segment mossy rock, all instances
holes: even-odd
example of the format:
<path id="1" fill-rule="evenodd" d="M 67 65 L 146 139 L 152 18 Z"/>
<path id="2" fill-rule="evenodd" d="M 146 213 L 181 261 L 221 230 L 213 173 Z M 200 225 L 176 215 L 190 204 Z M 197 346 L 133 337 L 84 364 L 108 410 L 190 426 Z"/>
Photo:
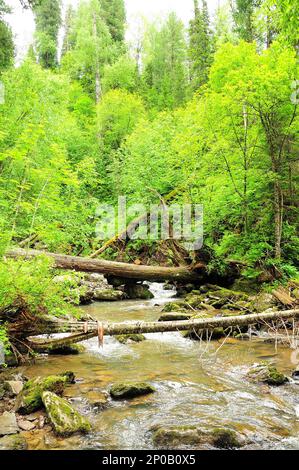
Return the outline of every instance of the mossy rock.
<path id="1" fill-rule="evenodd" d="M 58 375 L 61 376 L 64 378 L 65 378 L 66 384 L 74 384 L 75 382 L 75 376 L 74 372 L 70 371 L 65 371 L 62 373 Z"/>
<path id="2" fill-rule="evenodd" d="M 88 433 L 91 429 L 91 425 L 89 421 L 76 410 L 64 399 L 49 391 L 42 392 L 42 401 L 46 409 L 47 414 L 50 421 L 56 434 L 62 436 L 67 436 L 76 433 Z"/>
<path id="3" fill-rule="evenodd" d="M 277 386 L 285 384 L 289 381 L 287 377 L 283 374 L 277 370 L 277 368 L 270 364 L 266 363 L 260 363 L 262 364 L 255 365 L 248 370 L 247 376 L 250 380 L 256 383 L 265 383 L 269 385 Z"/>
<path id="4" fill-rule="evenodd" d="M 170 302 L 164 305 L 163 309 L 162 310 L 163 313 L 174 312 L 185 312 L 191 309 L 187 306 L 184 301 L 178 301 L 176 302 Z"/>
<path id="5" fill-rule="evenodd" d="M 21 414 L 29 414 L 40 409 L 43 405 L 41 396 L 44 391 L 49 391 L 54 392 L 59 395 L 62 395 L 66 383 L 69 383 L 69 376 L 55 375 L 43 378 L 39 377 L 30 380 L 25 383 L 23 390 L 17 398 L 16 406 L 16 410 Z"/>
<path id="6" fill-rule="evenodd" d="M 123 299 L 124 297 L 124 292 L 120 290 L 108 289 L 95 289 L 93 292 L 93 300 L 100 301 L 118 301 Z"/>
<path id="7" fill-rule="evenodd" d="M 254 297 L 251 301 L 250 303 L 250 307 L 249 307 L 251 311 L 259 313 L 263 312 L 271 308 L 271 309 L 276 306 L 276 301 L 273 295 L 269 293 L 263 292 Z"/>
<path id="8" fill-rule="evenodd" d="M 154 435 L 152 435 L 153 441 L 156 446 L 165 448 L 170 447 L 179 447 L 185 445 L 198 445 L 201 441 L 200 436 L 198 430 L 196 426 L 185 426 L 172 426 L 166 427 L 162 426 L 152 430 Z"/>
<path id="9" fill-rule="evenodd" d="M 154 298 L 154 297 L 153 293 L 149 290 L 149 286 L 145 284 L 138 284 L 130 283 L 125 285 L 125 292 L 129 299 L 134 299 L 149 300 Z"/>
<path id="10" fill-rule="evenodd" d="M 65 345 L 57 348 L 53 347 L 48 349 L 47 352 L 50 355 L 77 355 L 83 352 L 84 352 L 85 349 L 83 345 L 75 344 L 71 345 Z"/>
<path id="11" fill-rule="evenodd" d="M 214 429 L 211 434 L 212 439 L 212 443 L 215 447 L 225 449 L 241 448 L 244 444 L 240 439 L 235 431 L 234 431 L 230 429 L 222 428 L 218 428 L 220 429 Z"/>
<path id="12" fill-rule="evenodd" d="M 127 382 L 125 383 L 119 383 L 112 385 L 109 391 L 110 395 L 115 399 L 121 399 L 132 398 L 153 393 L 155 392 L 155 388 L 148 383 L 144 382 Z"/>
<path id="13" fill-rule="evenodd" d="M 164 448 L 173 448 L 185 446 L 201 447 L 205 445 L 226 449 L 239 448 L 245 444 L 244 438 L 235 431 L 227 428 L 203 429 L 201 427 L 194 425 L 185 425 L 177 426 L 171 425 L 173 426 L 159 426 L 151 430 L 153 433 L 153 441 L 156 446 Z"/>
<path id="14" fill-rule="evenodd" d="M 246 293 L 242 292 L 235 291 L 224 288 L 219 288 L 218 290 L 212 291 L 212 292 L 208 294 L 210 301 L 211 305 L 215 307 L 216 308 L 221 308 L 225 306 L 234 305 L 238 308 L 237 305 L 238 302 L 243 301 L 245 302 L 248 301 L 248 296 Z"/>
<path id="15" fill-rule="evenodd" d="M 201 295 L 195 294 L 192 292 L 185 297 L 185 302 L 186 306 L 190 309 L 197 309 L 201 308 L 201 304 L 204 303 L 205 299 L 205 296 Z"/>
<path id="16" fill-rule="evenodd" d="M 132 342 L 138 343 L 143 341 L 146 339 L 144 335 L 142 334 L 131 334 L 127 335 L 118 335 L 114 337 L 121 343 L 124 344 Z"/>
<path id="17" fill-rule="evenodd" d="M 14 435 L 5 436 L 1 438 L 0 439 L 0 451 L 3 450 L 8 450 L 23 451 L 28 449 L 28 445 L 26 440 L 25 437 L 19 434 L 12 434 Z"/>

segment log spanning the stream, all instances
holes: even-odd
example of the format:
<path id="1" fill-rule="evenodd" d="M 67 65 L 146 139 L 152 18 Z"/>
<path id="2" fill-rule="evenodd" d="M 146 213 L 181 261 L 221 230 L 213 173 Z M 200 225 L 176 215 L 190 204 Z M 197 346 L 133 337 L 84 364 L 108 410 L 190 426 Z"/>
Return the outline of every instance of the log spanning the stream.
<path id="1" fill-rule="evenodd" d="M 139 265 L 110 261 L 99 259 L 93 259 L 85 257 L 78 257 L 35 250 L 13 249 L 5 253 L 5 257 L 16 258 L 21 258 L 30 259 L 42 255 L 47 256 L 54 260 L 54 267 L 60 269 L 73 270 L 81 272 L 87 272 L 98 273 L 124 279 L 155 281 L 164 281 L 169 280 L 173 281 L 188 282 L 199 280 L 201 274 L 206 273 L 206 265 L 203 263 L 197 263 L 196 268 L 196 272 L 187 267 L 166 267 Z"/>
<path id="2" fill-rule="evenodd" d="M 58 347 L 82 341 L 99 335 L 99 328 L 104 335 L 113 336 L 131 334 L 136 334 L 183 331 L 193 330 L 199 332 L 212 330 L 219 327 L 228 328 L 247 326 L 259 323 L 266 323 L 270 321 L 284 321 L 299 318 L 299 309 L 293 309 L 284 311 L 268 312 L 253 314 L 223 317 L 219 316 L 211 318 L 197 318 L 192 320 L 155 322 L 136 322 L 108 323 L 109 322 L 100 323 L 95 321 L 83 322 L 71 322 L 59 320 L 47 323 L 47 333 L 51 334 L 58 333 L 72 333 L 69 337 L 49 339 L 31 337 L 27 338 L 32 348 L 36 350 L 44 350 L 45 348 Z"/>

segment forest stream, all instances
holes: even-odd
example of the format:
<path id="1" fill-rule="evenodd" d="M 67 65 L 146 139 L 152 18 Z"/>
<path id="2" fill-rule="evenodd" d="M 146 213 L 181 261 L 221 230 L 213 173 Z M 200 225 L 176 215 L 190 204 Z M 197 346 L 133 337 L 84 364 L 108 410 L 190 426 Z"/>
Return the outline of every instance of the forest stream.
<path id="1" fill-rule="evenodd" d="M 76 356 L 42 356 L 34 364 L 21 367 L 20 371 L 29 378 L 54 374 L 69 370 L 75 373 L 76 383 L 67 387 L 64 394 L 79 411 L 87 416 L 92 423 L 93 431 L 86 435 L 77 435 L 67 438 L 59 438 L 46 426 L 42 429 L 23 433 L 31 449 L 155 449 L 151 429 L 158 425 L 199 425 L 207 428 L 227 426 L 245 435 L 248 441 L 244 448 L 257 449 L 299 449 L 299 408 L 298 385 L 292 378 L 288 384 L 278 387 L 272 387 L 250 383 L 246 378 L 246 372 L 252 364 L 266 360 L 271 361 L 289 377 L 295 368 L 291 350 L 285 346 L 276 346 L 258 337 L 248 341 L 229 338 L 223 343 L 223 338 L 218 341 L 201 342 L 183 338 L 180 333 L 146 334 L 146 340 L 140 343 L 122 344 L 112 337 L 104 337 L 103 348 L 99 347 L 97 338 L 83 342 L 86 351 Z M 155 296 L 151 301 L 129 300 L 113 302 L 97 302 L 82 308 L 96 319 L 117 322 L 129 320 L 157 320 L 163 304 L 172 299 L 176 292 L 163 289 L 162 285 L 153 283 L 150 287 Z M 96 398 L 102 397 L 105 402 L 105 393 L 112 384 L 120 381 L 148 381 L 155 387 L 156 393 L 124 401 L 115 401 L 110 398 L 103 408 L 95 405 Z"/>

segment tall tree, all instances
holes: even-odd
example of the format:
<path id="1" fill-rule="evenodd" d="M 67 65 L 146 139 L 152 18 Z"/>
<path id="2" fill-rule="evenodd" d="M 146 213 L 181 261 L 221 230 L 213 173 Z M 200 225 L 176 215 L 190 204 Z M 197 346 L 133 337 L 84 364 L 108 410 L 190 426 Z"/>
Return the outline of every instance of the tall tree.
<path id="1" fill-rule="evenodd" d="M 64 24 L 64 35 L 62 49 L 62 56 L 63 56 L 74 46 L 73 29 L 75 13 L 73 8 L 72 5 L 68 5 L 68 6 L 65 17 Z"/>
<path id="2" fill-rule="evenodd" d="M 182 104 L 186 98 L 187 84 L 187 72 L 186 67 L 187 47 L 184 32 L 184 26 L 181 20 L 178 19 L 175 13 L 171 13 L 166 21 L 160 29 L 153 25 L 151 27 L 147 34 L 147 46 L 145 46 L 144 69 L 143 77 L 144 91 L 148 101 L 152 106 L 159 109 L 176 107 Z"/>
<path id="3" fill-rule="evenodd" d="M 125 28 L 126 14 L 124 0 L 99 0 L 100 2 L 102 18 L 106 23 L 109 29 L 112 39 L 117 42 L 123 42 L 125 35 Z"/>
<path id="4" fill-rule="evenodd" d="M 78 79 L 88 93 L 94 97 L 96 102 L 99 102 L 102 95 L 102 76 L 105 65 L 114 61 L 115 54 L 115 50 L 108 27 L 102 18 L 100 5 L 98 0 L 81 1 L 77 10 L 72 33 L 73 48 L 64 56 L 63 65 L 68 71 L 73 79 Z"/>
<path id="5" fill-rule="evenodd" d="M 0 71 L 8 67 L 12 63 L 14 55 L 14 45 L 12 32 L 10 27 L 4 19 L 4 15 L 10 12 L 10 10 L 4 1 L 0 0 Z"/>
<path id="6" fill-rule="evenodd" d="M 39 63 L 46 68 L 56 68 L 58 60 L 57 57 L 58 37 L 59 29 L 61 25 L 61 9 L 60 0 L 44 0 L 41 2 L 36 4 L 34 10 L 36 25 L 36 44 Z"/>
<path id="7" fill-rule="evenodd" d="M 198 0 L 194 0 L 194 18 L 190 21 L 189 34 L 189 49 L 190 71 L 190 79 L 193 90 L 197 90 L 202 85 L 207 82 L 209 69 L 212 62 L 213 45 L 208 9 L 206 0 L 202 0 L 202 9 L 199 8 Z"/>
<path id="8" fill-rule="evenodd" d="M 254 22 L 254 16 L 256 9 L 261 5 L 261 0 L 235 0 L 232 3 L 232 7 L 233 15 L 235 26 L 235 30 L 240 38 L 248 42 L 253 42 L 256 38 L 256 32 Z"/>

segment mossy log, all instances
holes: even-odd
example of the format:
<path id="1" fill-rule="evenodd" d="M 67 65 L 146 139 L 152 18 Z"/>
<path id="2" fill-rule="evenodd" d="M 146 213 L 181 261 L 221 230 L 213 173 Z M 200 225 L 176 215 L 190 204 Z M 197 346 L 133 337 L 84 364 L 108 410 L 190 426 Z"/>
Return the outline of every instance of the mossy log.
<path id="1" fill-rule="evenodd" d="M 72 270 L 82 272 L 90 272 L 99 273 L 124 279 L 144 280 L 151 281 L 163 281 L 167 280 L 183 282 L 189 282 L 199 280 L 201 275 L 206 273 L 206 267 L 205 263 L 198 263 L 196 267 L 196 271 L 192 271 L 189 267 L 166 267 L 138 265 L 105 260 L 71 256 L 34 250 L 14 249 L 6 252 L 5 256 L 12 258 L 18 258 L 22 257 L 28 259 L 43 255 L 53 259 L 55 268 L 61 269 Z"/>
<path id="2" fill-rule="evenodd" d="M 220 316 L 209 318 L 198 318 L 187 320 L 178 321 L 150 322 L 135 322 L 109 323 L 105 322 L 100 324 L 103 334 L 111 336 L 150 333 L 184 331 L 188 330 L 203 331 L 207 330 L 210 331 L 220 327 L 224 328 L 245 326 L 272 321 L 279 321 L 299 318 L 299 309 L 293 309 L 284 311 L 268 312 L 244 315 L 221 317 Z M 65 332 L 73 333 L 69 336 L 64 338 L 43 340 L 45 339 L 31 337 L 27 338 L 32 348 L 36 350 L 43 349 L 45 346 L 50 347 L 74 343 L 98 336 L 99 332 L 99 322 L 68 322 L 59 320 L 57 321 L 48 323 L 48 331 L 44 332 L 51 334 Z"/>

